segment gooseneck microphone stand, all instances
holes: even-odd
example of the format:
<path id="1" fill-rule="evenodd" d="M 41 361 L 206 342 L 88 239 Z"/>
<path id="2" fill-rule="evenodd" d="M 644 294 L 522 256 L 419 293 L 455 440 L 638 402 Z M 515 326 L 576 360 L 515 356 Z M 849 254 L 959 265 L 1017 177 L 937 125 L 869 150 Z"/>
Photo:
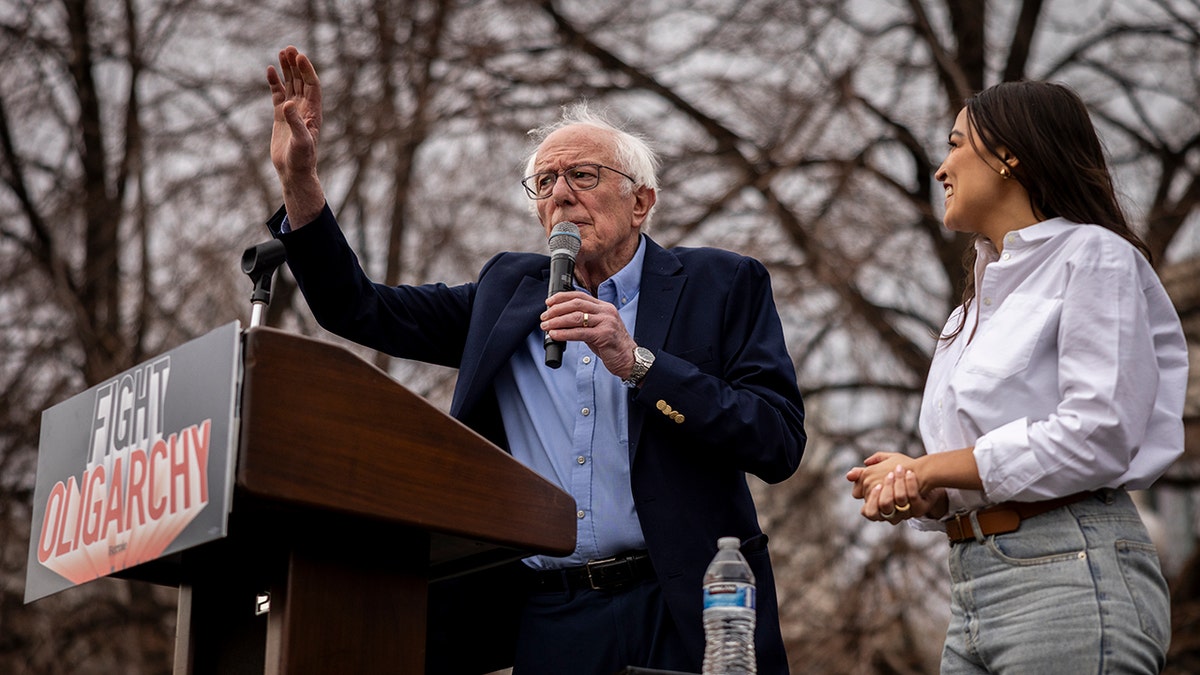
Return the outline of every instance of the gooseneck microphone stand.
<path id="1" fill-rule="evenodd" d="M 242 271 L 251 277 L 254 287 L 251 297 L 252 309 L 250 327 L 260 326 L 263 322 L 266 309 L 270 302 L 271 286 L 275 270 L 285 259 L 286 255 L 283 243 L 276 238 L 246 249 L 242 255 Z"/>

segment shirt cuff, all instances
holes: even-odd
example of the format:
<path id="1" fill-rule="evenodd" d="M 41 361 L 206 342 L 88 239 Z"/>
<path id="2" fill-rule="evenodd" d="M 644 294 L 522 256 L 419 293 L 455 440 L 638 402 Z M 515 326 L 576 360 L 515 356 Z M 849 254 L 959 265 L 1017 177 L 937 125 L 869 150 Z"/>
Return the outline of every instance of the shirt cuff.
<path id="1" fill-rule="evenodd" d="M 985 494 L 990 502 L 996 503 L 1010 500 L 1026 488 L 1043 473 L 1035 455 L 1030 448 L 1027 418 L 1022 417 L 985 434 L 977 440 L 973 452 Z"/>

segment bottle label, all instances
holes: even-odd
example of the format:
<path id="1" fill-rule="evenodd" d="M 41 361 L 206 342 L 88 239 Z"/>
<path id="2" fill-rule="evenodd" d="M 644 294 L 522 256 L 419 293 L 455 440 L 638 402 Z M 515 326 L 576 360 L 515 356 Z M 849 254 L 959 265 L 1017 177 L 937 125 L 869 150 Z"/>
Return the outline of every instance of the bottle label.
<path id="1" fill-rule="evenodd" d="M 704 608 L 717 607 L 743 607 L 752 609 L 756 608 L 755 587 L 747 585 L 732 583 L 714 583 L 705 587 L 703 592 Z"/>

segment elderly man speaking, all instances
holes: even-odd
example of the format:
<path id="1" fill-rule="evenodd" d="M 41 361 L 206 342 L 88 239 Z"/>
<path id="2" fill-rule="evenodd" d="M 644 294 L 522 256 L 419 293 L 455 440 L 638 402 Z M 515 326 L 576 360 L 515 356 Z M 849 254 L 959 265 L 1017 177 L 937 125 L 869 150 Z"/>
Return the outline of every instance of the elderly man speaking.
<path id="1" fill-rule="evenodd" d="M 574 223 L 579 242 L 570 289 L 547 296 L 551 258 L 537 253 L 501 252 L 486 263 L 473 283 L 385 286 L 368 280 L 327 205 L 317 172 L 317 142 L 322 122 L 320 84 L 310 60 L 289 46 L 267 73 L 275 111 L 270 153 L 282 185 L 284 208 L 268 225 L 286 246 L 288 263 L 317 321 L 338 335 L 394 356 L 456 367 L 458 376 L 450 413 L 577 500 L 577 548 L 566 558 L 537 556 L 484 573 L 483 579 L 459 579 L 430 589 L 429 672 L 480 672 L 513 664 L 516 675 L 583 673 L 609 675 L 627 666 L 699 672 L 703 650 L 701 579 L 721 536 L 737 536 L 758 582 L 756 648 L 759 674 L 788 673 L 767 546 L 744 475 L 749 472 L 769 482 L 781 482 L 796 471 L 806 443 L 802 404 L 766 269 L 757 260 L 710 248 L 663 249 L 642 232 L 656 202 L 656 158 L 648 143 L 578 106 L 542 130 L 522 184 L 548 237 L 558 223 Z M 546 342 L 563 343 L 560 368 L 546 365 Z"/>

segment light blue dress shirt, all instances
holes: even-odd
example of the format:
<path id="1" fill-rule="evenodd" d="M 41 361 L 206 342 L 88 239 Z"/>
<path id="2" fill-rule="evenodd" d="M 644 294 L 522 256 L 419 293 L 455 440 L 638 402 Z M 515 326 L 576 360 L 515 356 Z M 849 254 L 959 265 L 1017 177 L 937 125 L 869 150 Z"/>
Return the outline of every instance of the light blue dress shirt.
<path id="1" fill-rule="evenodd" d="M 535 328 L 496 379 L 496 389 L 509 446 L 516 459 L 571 495 L 576 502 L 577 540 L 575 551 L 565 559 L 537 555 L 526 562 L 536 568 L 557 568 L 578 565 L 628 550 L 646 548 L 631 491 L 628 427 L 628 390 L 583 342 L 567 341 L 560 369 L 545 367 L 544 334 Z M 615 305 L 630 335 L 634 333 L 642 268 L 646 245 L 643 238 L 631 262 L 598 287 L 597 298 Z"/>

